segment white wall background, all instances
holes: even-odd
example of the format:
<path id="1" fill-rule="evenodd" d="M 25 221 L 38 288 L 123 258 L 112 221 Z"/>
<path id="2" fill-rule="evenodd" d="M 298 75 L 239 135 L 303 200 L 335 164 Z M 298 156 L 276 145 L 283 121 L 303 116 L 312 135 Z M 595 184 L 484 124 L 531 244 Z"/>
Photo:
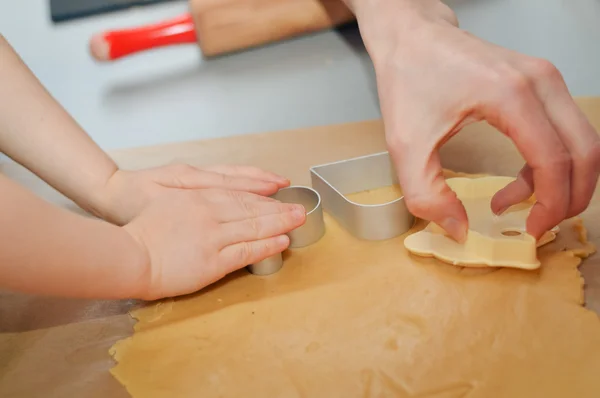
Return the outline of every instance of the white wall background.
<path id="1" fill-rule="evenodd" d="M 93 62 L 87 52 L 87 40 L 93 33 L 110 28 L 124 27 L 158 21 L 187 11 L 186 2 L 147 7 L 55 26 L 50 22 L 47 0 L 19 0 L 0 2 L 0 32 L 10 41 L 41 81 L 103 148 L 109 149 L 256 132 L 361 120 L 379 117 L 373 72 L 356 29 L 324 33 L 210 61 L 204 61 L 194 46 L 162 49 L 109 65 L 99 65 Z M 458 15 L 462 27 L 487 40 L 526 53 L 550 59 L 561 70 L 573 95 L 600 95 L 600 0 L 447 0 Z"/>

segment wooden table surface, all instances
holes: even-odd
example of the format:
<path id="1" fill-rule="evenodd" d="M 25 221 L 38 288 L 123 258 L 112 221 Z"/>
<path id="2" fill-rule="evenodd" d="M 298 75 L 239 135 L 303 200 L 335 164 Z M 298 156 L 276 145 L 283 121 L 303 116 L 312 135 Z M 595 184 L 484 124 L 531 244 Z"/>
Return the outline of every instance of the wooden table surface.
<path id="1" fill-rule="evenodd" d="M 126 311 L 142 303 L 131 301 L 100 301 L 47 298 L 4 292 L 0 292 L 0 397 L 128 397 L 127 393 L 107 372 L 114 364 L 107 351 L 115 341 L 131 334 L 133 322 Z M 118 151 L 110 153 L 122 168 L 138 169 L 176 162 L 184 162 L 197 166 L 218 163 L 231 163 L 255 165 L 286 175 L 295 184 L 310 185 L 309 166 L 386 150 L 381 120 L 349 124 L 194 142 L 180 143 Z M 487 125 L 479 122 L 466 128 L 442 148 L 443 166 L 458 171 L 507 175 L 515 175 L 522 166 L 523 160 L 509 140 Z M 79 211 L 73 204 L 23 168 L 12 164 L 0 165 L 0 171 L 17 180 L 51 202 Z M 599 256 L 594 255 L 585 261 L 581 268 L 586 281 L 586 306 L 600 314 L 600 285 Z M 592 204 L 583 215 L 591 240 L 600 247 L 600 203 L 597 189 Z M 578 103 L 600 132 L 600 98 L 578 98 Z"/>

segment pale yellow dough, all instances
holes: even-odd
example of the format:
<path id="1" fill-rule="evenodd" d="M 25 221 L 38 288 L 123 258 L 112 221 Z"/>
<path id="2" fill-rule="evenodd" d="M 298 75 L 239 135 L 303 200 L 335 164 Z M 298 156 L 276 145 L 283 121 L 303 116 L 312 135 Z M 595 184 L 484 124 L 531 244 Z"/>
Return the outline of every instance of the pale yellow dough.
<path id="1" fill-rule="evenodd" d="M 531 200 L 514 206 L 498 217 L 491 211 L 491 198 L 501 189 L 515 179 L 510 177 L 488 176 L 476 178 L 459 177 L 447 179 L 447 183 L 464 205 L 469 221 L 469 228 L 466 241 L 461 244 L 448 236 L 442 228 L 433 222 L 428 224 L 426 228 L 407 237 L 403 243 L 411 253 L 422 256 L 432 256 L 440 260 L 457 265 L 480 267 L 510 267 L 528 269 L 537 269 L 540 265 L 537 255 L 537 248 L 554 240 L 560 229 L 557 227 L 548 232 L 538 241 L 526 232 L 526 221 L 534 202 Z"/>
<path id="2" fill-rule="evenodd" d="M 259 278 L 243 270 L 192 296 L 151 304 L 132 313 L 138 319 L 133 336 L 118 342 L 110 351 L 118 363 L 110 372 L 123 384 L 134 398 L 258 397 L 295 398 L 415 398 L 600 398 L 600 322 L 596 314 L 583 308 L 583 282 L 577 268 L 582 259 L 594 251 L 579 220 L 565 221 L 556 239 L 538 250 L 541 266 L 534 271 L 509 268 L 465 268 L 410 255 L 403 245 L 405 236 L 378 242 L 356 240 L 326 214 L 326 235 L 315 245 L 286 253 L 284 268 L 277 274 Z M 425 223 L 419 222 L 411 233 L 422 229 Z"/>

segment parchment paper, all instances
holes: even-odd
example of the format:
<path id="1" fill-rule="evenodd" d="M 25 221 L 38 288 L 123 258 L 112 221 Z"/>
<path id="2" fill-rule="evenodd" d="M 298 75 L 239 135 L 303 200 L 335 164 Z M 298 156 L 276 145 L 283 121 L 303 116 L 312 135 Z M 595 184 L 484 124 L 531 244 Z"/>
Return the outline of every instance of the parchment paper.
<path id="1" fill-rule="evenodd" d="M 130 301 L 115 302 L 71 300 L 37 297 L 0 292 L 0 396 L 5 397 L 107 397 L 127 397 L 126 392 L 107 372 L 114 364 L 107 350 L 118 340 L 131 334 L 133 322 L 126 312 L 141 303 Z M 180 161 L 184 161 L 198 166 L 217 163 L 253 164 L 288 176 L 294 184 L 310 184 L 308 169 L 313 165 L 386 150 L 381 120 L 358 123 L 236 137 L 207 141 L 167 145 L 114 152 L 113 156 L 123 168 L 142 168 Z M 452 170 L 476 173 L 515 175 L 524 162 L 509 140 L 485 124 L 477 124 L 468 127 L 446 144 L 442 150 L 443 166 Z M 22 168 L 10 164 L 0 166 L 0 171 L 21 182 L 52 202 L 77 210 L 72 204 Z M 586 306 L 596 312 L 600 312 L 600 276 L 598 254 L 586 259 L 581 269 L 586 282 Z M 600 246 L 600 205 L 597 191 L 591 206 L 583 215 L 589 238 L 596 246 Z M 600 98 L 581 98 L 577 101 L 599 131 L 600 129 Z"/>

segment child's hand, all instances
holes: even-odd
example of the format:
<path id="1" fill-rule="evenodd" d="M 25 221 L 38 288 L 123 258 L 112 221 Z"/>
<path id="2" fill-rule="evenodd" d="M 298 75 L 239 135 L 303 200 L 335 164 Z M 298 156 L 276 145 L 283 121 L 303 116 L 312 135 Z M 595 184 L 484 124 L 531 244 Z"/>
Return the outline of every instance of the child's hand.
<path id="1" fill-rule="evenodd" d="M 146 257 L 146 271 L 137 293 L 138 298 L 149 300 L 192 293 L 247 265 L 260 261 L 287 248 L 290 242 L 285 233 L 305 223 L 305 209 L 300 205 L 284 204 L 266 197 L 245 192 L 213 189 L 196 190 L 174 190 L 154 200 L 132 221 L 123 227 L 139 244 Z"/>
<path id="2" fill-rule="evenodd" d="M 119 170 L 110 178 L 104 190 L 98 194 L 100 198 L 94 201 L 100 204 L 100 208 L 92 209 L 94 213 L 111 222 L 121 225 L 125 224 L 137 216 L 152 199 L 162 194 L 188 189 L 216 188 L 248 192 L 266 196 L 272 195 L 281 188 L 290 185 L 288 180 L 275 174 L 251 166 L 216 166 L 200 169 L 185 164 L 178 164 L 137 171 L 127 171 Z"/>

